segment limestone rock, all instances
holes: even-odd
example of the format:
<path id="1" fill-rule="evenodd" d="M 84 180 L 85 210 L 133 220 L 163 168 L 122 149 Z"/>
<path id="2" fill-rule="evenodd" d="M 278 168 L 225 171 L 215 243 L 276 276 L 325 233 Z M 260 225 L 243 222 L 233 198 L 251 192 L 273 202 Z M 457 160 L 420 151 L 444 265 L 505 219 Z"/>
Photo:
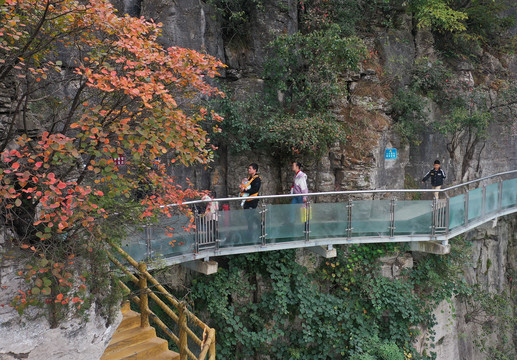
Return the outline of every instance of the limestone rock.
<path id="1" fill-rule="evenodd" d="M 382 35 L 377 38 L 377 46 L 380 50 L 381 55 L 384 62 L 384 70 L 389 76 L 394 78 L 397 83 L 401 85 L 408 85 L 410 78 L 410 73 L 407 69 L 411 68 L 413 60 L 415 57 L 415 48 L 412 34 L 408 31 L 399 31 L 393 30 L 383 35 Z"/>
<path id="2" fill-rule="evenodd" d="M 122 318 L 120 312 L 113 322 L 107 326 L 106 320 L 97 314 L 93 306 L 88 310 L 86 320 L 71 316 L 63 321 L 57 328 L 51 329 L 42 309 L 28 308 L 24 317 L 20 317 L 16 311 L 7 305 L 11 301 L 16 289 L 23 289 L 24 281 L 15 274 L 21 269 L 21 265 L 10 262 L 4 259 L 0 268 L 0 278 L 2 287 L 0 291 L 0 339 L 0 359 L 16 359 L 21 358 L 38 360 L 45 359 L 66 360 L 70 359 L 81 360 L 95 360 L 100 358 Z"/>
<path id="3" fill-rule="evenodd" d="M 432 61 L 437 59 L 436 54 L 434 47 L 434 38 L 432 32 L 428 30 L 423 29 L 419 29 L 416 34 L 415 38 L 416 48 L 416 55 L 420 58 L 425 57 Z"/>
<path id="4" fill-rule="evenodd" d="M 220 59 L 224 59 L 224 48 L 220 26 L 220 22 L 216 21 L 217 17 L 215 10 L 205 3 L 200 1 L 192 0 L 181 0 L 177 1 L 169 0 L 147 0 L 142 2 L 141 9 L 141 15 L 147 18 L 163 24 L 160 41 L 165 47 L 178 46 L 205 52 Z"/>

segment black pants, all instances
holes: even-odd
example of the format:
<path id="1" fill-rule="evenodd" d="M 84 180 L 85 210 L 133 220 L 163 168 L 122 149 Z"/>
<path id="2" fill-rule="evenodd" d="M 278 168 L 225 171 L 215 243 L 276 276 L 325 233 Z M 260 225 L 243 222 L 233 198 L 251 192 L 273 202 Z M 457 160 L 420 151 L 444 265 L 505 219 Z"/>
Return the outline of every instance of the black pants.
<path id="1" fill-rule="evenodd" d="M 245 214 L 247 222 L 248 230 L 249 234 L 254 241 L 260 237 L 260 217 L 258 216 L 256 211 L 250 211 L 257 208 L 258 201 L 246 201 L 243 207 L 246 213 Z"/>

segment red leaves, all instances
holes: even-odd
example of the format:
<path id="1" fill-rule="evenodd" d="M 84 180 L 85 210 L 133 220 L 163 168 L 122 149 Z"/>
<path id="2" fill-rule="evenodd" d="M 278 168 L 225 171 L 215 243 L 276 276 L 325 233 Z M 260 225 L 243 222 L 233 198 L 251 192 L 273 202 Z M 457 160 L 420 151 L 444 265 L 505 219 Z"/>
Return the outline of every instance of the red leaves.
<path id="1" fill-rule="evenodd" d="M 103 220 L 108 214 L 121 210 L 119 204 L 114 204 L 113 198 L 134 201 L 132 193 L 139 187 L 134 175 L 144 168 L 154 193 L 141 201 L 143 216 L 154 216 L 158 211 L 170 215 L 165 204 L 182 201 L 196 195 L 196 191 L 177 186 L 167 172 L 164 163 L 156 160 L 175 151 L 171 163 L 191 164 L 197 162 L 206 163 L 210 158 L 206 133 L 199 123 L 209 116 L 205 108 L 196 112 L 194 105 L 186 112 L 178 108 L 178 104 L 189 102 L 201 93 L 223 95 L 207 83 L 204 78 L 217 76 L 217 69 L 225 66 L 213 57 L 177 47 L 165 50 L 157 42 L 161 25 L 138 18 L 116 16 L 108 0 L 92 0 L 85 6 L 74 0 L 53 1 L 47 21 L 35 41 L 56 39 L 52 46 L 69 47 L 69 53 L 84 52 L 67 86 L 73 91 L 78 91 L 78 85 L 86 83 L 84 92 L 72 106 L 73 93 L 70 98 L 56 99 L 58 106 L 52 106 L 55 118 L 47 122 L 60 125 L 44 128 L 37 139 L 23 135 L 12 139 L 12 147 L 0 154 L 0 203 L 7 212 L 31 211 L 34 221 L 32 233 L 45 243 L 40 247 L 21 245 L 31 256 L 40 255 L 38 249 L 51 248 L 49 244 L 85 245 L 85 239 L 101 237 Z M 48 89 L 60 74 L 63 63 L 47 58 L 50 48 L 40 52 L 28 46 L 29 51 L 21 53 L 29 38 L 29 31 L 44 12 L 46 2 L 33 0 L 22 1 L 0 0 L 2 13 L 0 50 L 7 55 L 0 63 L 11 61 L 14 65 L 11 76 L 21 75 L 39 89 Z M 31 294 L 50 297 L 50 289 L 43 279 L 51 277 L 62 293 L 50 302 L 81 304 L 82 300 L 72 294 L 68 285 L 74 279 L 57 264 L 39 265 L 26 272 L 26 276 L 36 281 Z M 111 159 L 123 154 L 127 157 L 126 165 L 118 166 Z M 35 109 L 50 108 L 45 99 L 33 104 Z M 24 294 L 18 302 L 30 303 L 30 296 Z M 218 114 L 211 114 L 214 120 Z"/>

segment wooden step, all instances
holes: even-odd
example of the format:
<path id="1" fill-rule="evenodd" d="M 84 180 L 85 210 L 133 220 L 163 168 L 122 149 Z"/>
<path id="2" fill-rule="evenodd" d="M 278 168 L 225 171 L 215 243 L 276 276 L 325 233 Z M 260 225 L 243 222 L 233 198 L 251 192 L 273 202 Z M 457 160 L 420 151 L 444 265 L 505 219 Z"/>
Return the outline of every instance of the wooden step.
<path id="1" fill-rule="evenodd" d="M 136 327 L 139 327 L 141 322 L 140 318 L 140 314 L 131 310 L 127 311 L 123 313 L 123 318 L 120 324 L 117 329 L 117 331 L 122 331 Z"/>
<path id="2" fill-rule="evenodd" d="M 140 327 L 140 314 L 130 309 L 129 303 L 124 303 L 121 309 L 123 318 L 119 326 L 113 336 L 101 359 L 102 360 L 177 360 L 181 359 L 178 353 L 168 350 L 167 341 L 157 337 L 155 329 L 149 326 L 144 328 Z"/>
<path id="3" fill-rule="evenodd" d="M 110 354 L 110 353 L 132 345 L 146 341 L 148 339 L 156 337 L 156 333 L 154 328 L 150 326 L 143 328 L 139 326 L 132 328 L 121 331 L 116 331 L 112 338 L 110 343 L 106 349 L 104 354 Z"/>
<path id="4" fill-rule="evenodd" d="M 148 339 L 144 342 L 139 343 L 128 346 L 109 353 L 105 353 L 101 358 L 101 360 L 147 360 L 154 359 L 164 353 L 169 351 L 167 345 L 167 341 L 159 338 L 151 338 L 153 339 Z"/>
<path id="5" fill-rule="evenodd" d="M 177 353 L 169 350 L 170 351 L 165 352 L 154 357 L 153 358 L 152 360 L 180 360 L 180 354 Z"/>

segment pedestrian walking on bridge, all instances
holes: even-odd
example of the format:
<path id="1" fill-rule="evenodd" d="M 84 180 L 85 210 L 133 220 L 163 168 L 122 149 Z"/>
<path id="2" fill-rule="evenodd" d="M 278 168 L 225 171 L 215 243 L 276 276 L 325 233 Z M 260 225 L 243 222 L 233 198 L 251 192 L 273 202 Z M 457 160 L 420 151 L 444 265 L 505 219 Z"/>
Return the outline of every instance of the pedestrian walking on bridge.
<path id="1" fill-rule="evenodd" d="M 433 169 L 432 169 L 426 174 L 422 180 L 422 184 L 430 178 L 431 178 L 431 181 L 432 189 L 440 189 L 443 184 L 444 179 L 446 179 L 446 174 L 441 168 L 439 159 L 434 161 Z M 439 192 L 434 192 L 434 195 L 435 199 L 439 199 Z"/>

